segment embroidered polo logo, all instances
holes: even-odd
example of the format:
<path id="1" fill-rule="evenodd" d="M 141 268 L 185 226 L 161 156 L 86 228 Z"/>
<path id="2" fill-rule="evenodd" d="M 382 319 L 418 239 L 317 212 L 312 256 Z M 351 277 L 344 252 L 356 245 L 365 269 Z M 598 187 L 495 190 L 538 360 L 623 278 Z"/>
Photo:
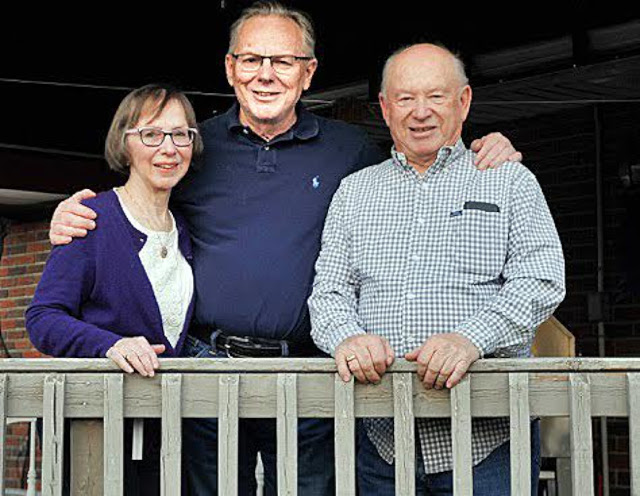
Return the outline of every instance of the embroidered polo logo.
<path id="1" fill-rule="evenodd" d="M 312 178 L 312 186 L 314 189 L 318 189 L 320 185 L 320 177 L 318 176 L 316 176 Z"/>

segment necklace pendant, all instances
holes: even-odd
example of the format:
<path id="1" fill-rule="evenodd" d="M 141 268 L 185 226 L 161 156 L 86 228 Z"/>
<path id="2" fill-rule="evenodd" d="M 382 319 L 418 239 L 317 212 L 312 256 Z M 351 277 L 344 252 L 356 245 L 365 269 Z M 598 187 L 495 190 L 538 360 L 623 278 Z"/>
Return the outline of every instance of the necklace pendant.
<path id="1" fill-rule="evenodd" d="M 166 246 L 162 246 L 161 249 L 160 254 L 163 259 L 167 257 L 168 251 L 167 247 Z"/>

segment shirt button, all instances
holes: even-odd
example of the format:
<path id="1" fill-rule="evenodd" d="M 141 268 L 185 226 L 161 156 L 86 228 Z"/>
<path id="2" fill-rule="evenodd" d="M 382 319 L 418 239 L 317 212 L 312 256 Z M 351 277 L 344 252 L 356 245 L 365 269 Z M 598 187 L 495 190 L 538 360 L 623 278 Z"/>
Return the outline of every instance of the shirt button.
<path id="1" fill-rule="evenodd" d="M 269 151 L 270 147 L 269 146 L 265 146 L 264 149 L 265 151 Z"/>
<path id="2" fill-rule="evenodd" d="M 247 128 L 245 128 L 244 127 L 243 132 L 245 135 L 249 133 L 247 132 L 249 132 Z"/>
<path id="3" fill-rule="evenodd" d="M 407 293 L 407 299 L 411 300 L 415 298 L 415 294 L 411 293 Z"/>
<path id="4" fill-rule="evenodd" d="M 427 190 L 428 188 L 428 184 L 425 182 L 423 182 L 422 185 L 421 184 L 423 190 Z"/>
<path id="5" fill-rule="evenodd" d="M 144 238 L 140 238 L 140 242 L 143 243 L 144 242 Z"/>
<path id="6" fill-rule="evenodd" d="M 412 261 L 415 262 L 419 262 L 420 260 L 420 256 L 416 255 L 412 255 L 411 258 Z"/>
<path id="7" fill-rule="evenodd" d="M 423 224 L 425 223 L 425 219 L 421 217 L 417 219 L 417 221 L 419 224 Z"/>

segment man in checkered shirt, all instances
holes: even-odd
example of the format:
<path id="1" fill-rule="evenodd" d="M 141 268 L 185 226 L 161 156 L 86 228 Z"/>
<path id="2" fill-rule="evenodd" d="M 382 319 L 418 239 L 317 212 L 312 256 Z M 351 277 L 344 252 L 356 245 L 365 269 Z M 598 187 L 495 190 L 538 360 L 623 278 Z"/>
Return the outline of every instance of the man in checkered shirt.
<path id="1" fill-rule="evenodd" d="M 462 126 L 468 114 L 472 95 L 461 60 L 442 47 L 421 43 L 394 53 L 385 65 L 379 102 L 394 142 L 391 159 L 346 177 L 335 194 L 327 217 L 310 305 L 313 337 L 318 346 L 335 357 L 339 374 L 347 382 L 352 373 L 359 381 L 377 383 L 396 355 L 418 363 L 417 374 L 426 388 L 453 388 L 476 359 L 489 356 L 528 357 L 536 327 L 549 317 L 564 297 L 564 262 L 560 242 L 545 199 L 533 174 L 520 163 L 510 162 L 496 170 L 480 171 L 473 166 L 474 155 L 461 141 Z M 509 495 L 509 419 L 474 419 L 472 441 L 475 495 Z M 394 494 L 393 419 L 366 419 L 359 433 L 358 480 L 362 494 Z M 420 419 L 416 422 L 419 441 L 417 470 L 418 494 L 447 494 L 453 492 L 450 419 Z M 532 423 L 532 489 L 536 495 L 539 469 L 539 426 Z"/>

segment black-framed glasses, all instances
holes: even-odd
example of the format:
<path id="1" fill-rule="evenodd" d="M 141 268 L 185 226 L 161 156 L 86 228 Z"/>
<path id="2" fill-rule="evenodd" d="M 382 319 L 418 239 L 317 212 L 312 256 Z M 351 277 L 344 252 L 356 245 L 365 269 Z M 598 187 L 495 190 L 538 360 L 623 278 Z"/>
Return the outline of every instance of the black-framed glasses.
<path id="1" fill-rule="evenodd" d="M 192 144 L 198 132 L 196 128 L 178 128 L 171 131 L 166 131 L 160 128 L 154 127 L 143 127 L 139 128 L 128 129 L 125 133 L 127 135 L 138 134 L 143 144 L 149 147 L 159 147 L 164 141 L 166 136 L 169 135 L 173 143 L 177 147 L 186 147 Z"/>
<path id="2" fill-rule="evenodd" d="M 295 69 L 298 61 L 303 61 L 313 60 L 313 57 L 306 56 L 286 55 L 276 55 L 266 56 L 249 53 L 243 54 L 230 54 L 237 62 L 241 70 L 247 72 L 257 72 L 261 67 L 265 59 L 269 60 L 271 66 L 276 73 L 285 75 L 292 73 Z"/>

